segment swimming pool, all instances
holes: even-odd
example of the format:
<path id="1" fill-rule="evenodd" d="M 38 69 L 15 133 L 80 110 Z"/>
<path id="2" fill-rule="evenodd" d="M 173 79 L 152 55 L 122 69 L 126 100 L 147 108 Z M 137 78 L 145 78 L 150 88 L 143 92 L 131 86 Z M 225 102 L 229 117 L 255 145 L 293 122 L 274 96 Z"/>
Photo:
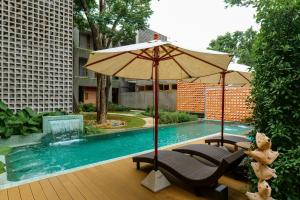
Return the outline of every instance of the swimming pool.
<path id="1" fill-rule="evenodd" d="M 8 177 L 8 181 L 17 181 L 52 173 L 106 160 L 148 150 L 153 149 L 153 129 L 144 129 L 142 130 L 138 130 L 106 135 L 88 138 L 77 142 L 52 145 L 48 143 L 40 143 L 42 144 L 14 148 L 12 152 L 6 157 Z M 201 122 L 177 125 L 173 126 L 165 126 L 159 128 L 159 147 L 161 147 L 209 135 L 220 131 L 220 122 L 208 121 L 201 121 Z M 239 135 L 251 130 L 251 127 L 240 124 L 232 123 L 225 123 L 225 132 Z"/>

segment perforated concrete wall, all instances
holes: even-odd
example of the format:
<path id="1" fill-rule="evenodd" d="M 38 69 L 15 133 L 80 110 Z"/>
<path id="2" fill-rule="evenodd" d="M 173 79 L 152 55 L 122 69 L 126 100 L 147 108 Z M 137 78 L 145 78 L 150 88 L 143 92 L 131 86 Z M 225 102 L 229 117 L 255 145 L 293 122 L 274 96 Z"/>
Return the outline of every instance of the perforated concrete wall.
<path id="1" fill-rule="evenodd" d="M 56 109 L 62 109 L 69 112 L 72 111 L 72 52 L 73 4 L 73 0 L 33 0 L 1 0 L 0 7 L 0 99 L 9 105 L 9 107 L 16 111 L 25 107 L 31 107 L 35 110 L 40 112 L 45 111 L 53 111 Z"/>

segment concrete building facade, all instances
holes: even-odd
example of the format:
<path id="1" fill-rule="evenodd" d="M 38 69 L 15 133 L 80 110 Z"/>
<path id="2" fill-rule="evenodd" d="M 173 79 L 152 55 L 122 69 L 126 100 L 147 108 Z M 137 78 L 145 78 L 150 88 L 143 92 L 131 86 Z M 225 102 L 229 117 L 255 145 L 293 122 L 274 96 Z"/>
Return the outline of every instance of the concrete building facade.
<path id="1" fill-rule="evenodd" d="M 7 103 L 9 107 L 15 111 L 26 107 L 30 107 L 39 112 L 50 111 L 61 109 L 70 112 L 72 111 L 73 71 L 72 64 L 73 40 L 72 36 L 73 26 L 73 0 L 55 0 L 47 1 L 37 0 L 33 1 L 27 0 L 2 0 L 0 4 L 0 99 Z"/>

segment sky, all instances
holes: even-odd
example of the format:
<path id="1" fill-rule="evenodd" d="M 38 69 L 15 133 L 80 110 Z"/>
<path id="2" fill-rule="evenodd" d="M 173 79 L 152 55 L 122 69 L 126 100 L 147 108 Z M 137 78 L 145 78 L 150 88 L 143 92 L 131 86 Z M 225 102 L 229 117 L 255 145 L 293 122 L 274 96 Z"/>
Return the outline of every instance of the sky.
<path id="1" fill-rule="evenodd" d="M 260 28 L 253 17 L 256 9 L 243 7 L 233 7 L 225 8 L 224 0 L 152 0 L 151 7 L 154 13 L 149 20 L 149 28 L 157 32 L 167 36 L 169 40 L 181 43 L 188 47 L 199 49 L 205 49 L 208 47 L 210 40 L 217 38 L 218 35 L 222 35 L 227 32 L 244 31 L 252 26 L 256 31 Z"/>

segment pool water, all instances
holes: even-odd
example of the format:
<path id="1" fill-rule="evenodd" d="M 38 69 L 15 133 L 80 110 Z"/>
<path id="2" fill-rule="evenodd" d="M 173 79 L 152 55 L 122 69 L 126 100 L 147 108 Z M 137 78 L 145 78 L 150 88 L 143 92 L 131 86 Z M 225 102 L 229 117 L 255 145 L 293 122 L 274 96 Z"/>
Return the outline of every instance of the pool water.
<path id="1" fill-rule="evenodd" d="M 98 162 L 143 151 L 153 149 L 154 145 L 153 140 L 153 129 L 145 129 L 141 130 L 137 130 L 101 136 L 93 137 L 68 143 L 59 143 L 55 145 L 47 143 L 40 143 L 42 144 L 14 148 L 12 152 L 6 157 L 7 164 L 8 180 L 13 181 L 17 181 L 35 177 L 76 167 Z M 159 147 L 168 145 L 209 135 L 220 131 L 220 122 L 208 121 L 201 121 L 201 122 L 170 126 L 159 127 Z M 251 130 L 251 127 L 240 124 L 232 123 L 225 123 L 225 132 L 228 133 L 241 135 Z"/>

